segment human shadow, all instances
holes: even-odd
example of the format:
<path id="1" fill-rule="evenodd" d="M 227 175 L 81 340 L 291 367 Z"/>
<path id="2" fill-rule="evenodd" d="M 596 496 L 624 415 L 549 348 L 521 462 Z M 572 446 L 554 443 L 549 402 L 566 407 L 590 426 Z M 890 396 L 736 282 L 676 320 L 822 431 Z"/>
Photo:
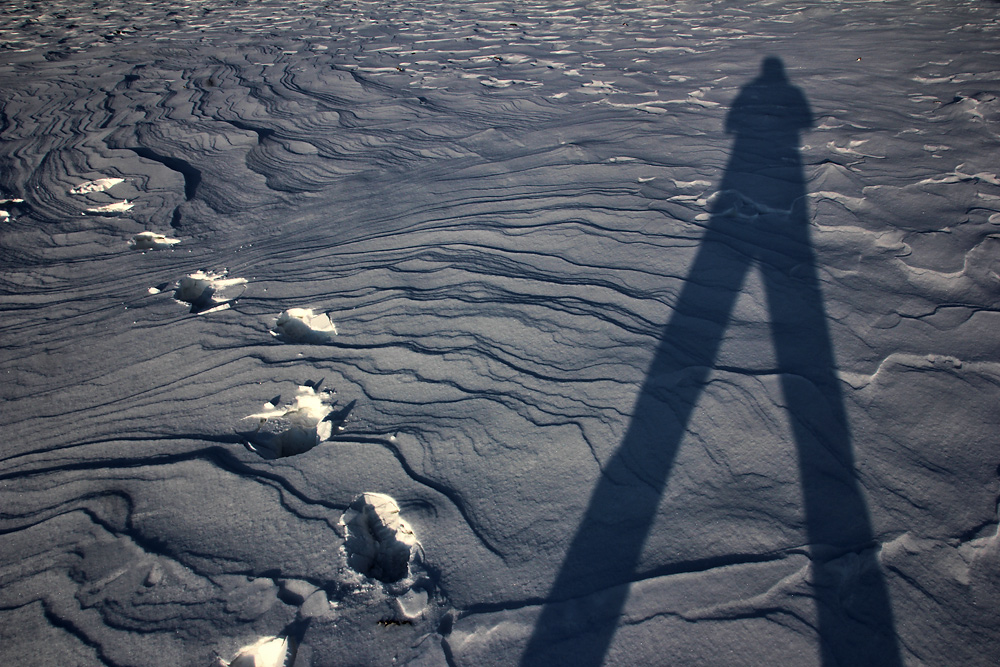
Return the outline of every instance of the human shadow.
<path id="1" fill-rule="evenodd" d="M 731 155 L 698 250 L 638 396 L 631 421 L 619 447 L 605 465 L 521 659 L 521 666 L 551 665 L 596 666 L 604 662 L 628 595 L 628 583 L 650 574 L 636 571 L 681 441 L 716 360 L 726 327 L 747 272 L 757 266 L 765 288 L 778 375 L 797 452 L 811 568 L 809 576 L 814 604 L 817 648 L 823 666 L 897 666 L 900 659 L 886 585 L 875 558 L 875 543 L 870 518 L 854 468 L 851 439 L 828 329 L 814 251 L 810 243 L 805 182 L 799 150 L 799 134 L 813 125 L 807 98 L 787 80 L 781 59 L 765 58 L 759 76 L 740 91 L 727 116 L 726 131 L 735 135 Z M 727 563 L 724 559 L 707 559 L 701 569 Z M 670 655 L 661 655 L 662 664 L 677 663 Z"/>

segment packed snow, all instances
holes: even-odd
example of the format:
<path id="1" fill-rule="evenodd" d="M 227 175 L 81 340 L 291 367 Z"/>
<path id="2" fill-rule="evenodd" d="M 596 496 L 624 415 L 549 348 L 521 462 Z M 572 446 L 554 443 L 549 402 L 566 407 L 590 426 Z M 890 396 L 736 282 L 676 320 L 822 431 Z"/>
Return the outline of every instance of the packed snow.
<path id="1" fill-rule="evenodd" d="M 0 658 L 8 665 L 209 665 L 675 666 L 994 665 L 1000 640 L 1000 410 L 1000 16 L 991 0 L 577 2 L 241 1 L 74 3 L 61 0 L 0 8 L 0 508 Z"/>

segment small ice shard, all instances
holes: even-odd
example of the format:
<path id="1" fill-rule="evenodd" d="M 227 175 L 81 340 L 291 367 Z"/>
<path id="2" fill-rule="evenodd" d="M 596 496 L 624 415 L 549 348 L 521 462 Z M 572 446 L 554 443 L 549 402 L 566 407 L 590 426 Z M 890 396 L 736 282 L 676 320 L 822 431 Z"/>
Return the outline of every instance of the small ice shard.
<path id="1" fill-rule="evenodd" d="M 84 182 L 69 190 L 69 194 L 79 195 L 94 192 L 99 192 L 107 190 L 116 185 L 126 181 L 122 178 L 117 178 L 110 177 Z"/>
<path id="2" fill-rule="evenodd" d="M 253 419 L 259 421 L 259 429 L 248 439 L 253 450 L 266 458 L 278 458 L 301 454 L 310 450 L 322 441 L 329 439 L 332 431 L 332 423 L 326 419 L 333 409 L 333 393 L 319 390 L 311 386 L 299 386 L 293 403 L 280 408 L 272 403 L 265 403 L 263 412 L 248 415 L 245 419 Z M 281 430 L 262 433 L 261 428 L 268 422 L 275 422 Z"/>
<path id="3" fill-rule="evenodd" d="M 87 214 L 100 215 L 118 215 L 127 211 L 135 206 L 127 200 L 123 200 L 102 206 L 85 209 Z"/>
<path id="4" fill-rule="evenodd" d="M 272 333 L 281 338 L 292 342 L 313 343 L 318 344 L 328 342 L 338 333 L 335 325 L 326 313 L 316 313 L 310 308 L 291 308 L 283 312 L 278 316 L 275 327 L 277 331 Z"/>
<path id="5" fill-rule="evenodd" d="M 340 520 L 346 528 L 347 538 L 345 544 L 348 563 L 353 569 L 366 576 L 388 583 L 393 583 L 409 576 L 409 564 L 417 541 L 414 533 L 407 523 L 400 518 L 398 505 L 394 499 L 384 494 L 370 492 L 359 495 L 351 504 Z"/>
<path id="6" fill-rule="evenodd" d="M 429 597 L 428 591 L 412 589 L 400 596 L 395 600 L 399 613 L 406 619 L 415 619 L 421 616 L 427 608 Z"/>
<path id="7" fill-rule="evenodd" d="M 8 212 L 4 210 L 0 210 L 0 222 L 4 222 L 8 220 L 10 216 L 9 212 Z"/>
<path id="8" fill-rule="evenodd" d="M 165 249 L 181 242 L 179 239 L 168 238 L 164 235 L 149 231 L 145 231 L 135 235 L 130 242 L 130 246 L 137 250 L 142 250 Z"/>
<path id="9" fill-rule="evenodd" d="M 296 651 L 295 641 L 287 637 L 263 637 L 253 644 L 240 648 L 231 661 L 227 662 L 219 658 L 215 664 L 223 667 L 289 667 L 293 664 Z"/>
<path id="10" fill-rule="evenodd" d="M 226 270 L 218 273 L 198 271 L 182 278 L 178 281 L 174 295 L 175 299 L 190 304 L 192 313 L 204 313 L 227 308 L 230 302 L 242 294 L 248 280 L 241 278 L 225 278 Z"/>

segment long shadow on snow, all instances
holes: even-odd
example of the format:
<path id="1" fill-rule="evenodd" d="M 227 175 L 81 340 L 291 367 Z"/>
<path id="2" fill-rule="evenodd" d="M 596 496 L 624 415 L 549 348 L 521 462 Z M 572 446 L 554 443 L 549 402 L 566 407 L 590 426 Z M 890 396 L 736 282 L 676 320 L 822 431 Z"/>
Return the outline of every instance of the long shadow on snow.
<path id="1" fill-rule="evenodd" d="M 780 380 L 798 453 L 819 647 L 822 664 L 891 667 L 901 664 L 886 586 L 874 557 L 872 524 L 854 469 L 851 438 L 839 386 L 815 258 L 809 237 L 803 170 L 799 153 L 799 133 L 812 125 L 812 115 L 803 93 L 788 82 L 780 59 L 765 58 L 760 76 L 743 88 L 729 112 L 725 129 L 735 135 L 733 149 L 700 247 L 635 404 L 633 418 L 619 448 L 607 462 L 520 662 L 523 666 L 571 664 L 575 667 L 597 666 L 604 661 L 627 597 L 628 583 L 642 575 L 637 570 L 642 549 L 655 517 L 677 450 L 719 350 L 725 328 L 748 270 L 755 265 L 760 269 L 765 286 Z M 849 582 L 830 560 L 849 552 L 858 552 L 861 564 Z M 566 615 L 563 602 L 601 591 L 599 601 Z M 656 657 L 666 665 L 681 657 L 667 654 Z"/>

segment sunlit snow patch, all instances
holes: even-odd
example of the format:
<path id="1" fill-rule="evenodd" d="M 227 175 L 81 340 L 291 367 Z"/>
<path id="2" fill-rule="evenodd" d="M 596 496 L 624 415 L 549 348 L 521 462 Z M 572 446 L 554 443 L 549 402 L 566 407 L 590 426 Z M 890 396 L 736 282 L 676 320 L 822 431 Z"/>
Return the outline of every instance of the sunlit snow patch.
<path id="1" fill-rule="evenodd" d="M 0 222 L 4 222 L 10 219 L 10 211 L 5 209 L 16 206 L 24 203 L 24 200 L 19 198 L 11 198 L 9 199 L 0 199 Z"/>
<path id="2" fill-rule="evenodd" d="M 69 190 L 70 194 L 78 195 L 108 190 L 112 187 L 125 181 L 123 178 L 114 178 L 110 177 L 84 182 Z"/>
<path id="3" fill-rule="evenodd" d="M 418 544 L 415 534 L 406 522 L 400 518 L 398 505 L 394 499 L 384 494 L 370 492 L 359 495 L 351 504 L 340 520 L 345 527 L 347 535 L 345 546 L 348 563 L 353 569 L 366 576 L 388 583 L 394 583 L 409 576 L 409 565 Z"/>
<path id="4" fill-rule="evenodd" d="M 225 270 L 219 273 L 198 271 L 182 278 L 178 281 L 174 295 L 176 300 L 190 304 L 192 313 L 205 313 L 228 308 L 231 302 L 243 293 L 247 280 L 242 278 L 225 278 Z"/>
<path id="5" fill-rule="evenodd" d="M 145 231 L 135 235 L 130 242 L 130 246 L 134 249 L 139 250 L 151 250 L 168 248 L 176 244 L 181 243 L 179 239 L 168 238 L 164 235 L 149 231 Z"/>
<path id="6" fill-rule="evenodd" d="M 258 429 L 247 436 L 249 447 L 264 458 L 280 458 L 305 453 L 331 436 L 333 424 L 328 418 L 334 407 L 333 392 L 322 391 L 313 386 L 299 386 L 294 401 L 282 407 L 270 402 L 264 404 L 264 411 L 249 415 L 245 419 L 258 420 Z"/>
<path id="7" fill-rule="evenodd" d="M 290 667 L 294 662 L 296 647 L 293 639 L 285 637 L 263 637 L 253 644 L 240 648 L 232 660 L 228 662 L 220 658 L 216 662 L 216 667 Z"/>
<path id="8" fill-rule="evenodd" d="M 273 335 L 290 342 L 319 343 L 329 342 L 338 333 L 336 327 L 327 314 L 321 313 L 315 313 L 312 309 L 304 308 L 291 308 L 283 312 L 278 316 L 275 327 L 276 331 L 272 331 Z"/>
<path id="9" fill-rule="evenodd" d="M 135 206 L 127 200 L 123 200 L 123 201 L 111 203 L 103 206 L 88 208 L 85 213 L 93 215 L 119 215 L 129 210 Z"/>

